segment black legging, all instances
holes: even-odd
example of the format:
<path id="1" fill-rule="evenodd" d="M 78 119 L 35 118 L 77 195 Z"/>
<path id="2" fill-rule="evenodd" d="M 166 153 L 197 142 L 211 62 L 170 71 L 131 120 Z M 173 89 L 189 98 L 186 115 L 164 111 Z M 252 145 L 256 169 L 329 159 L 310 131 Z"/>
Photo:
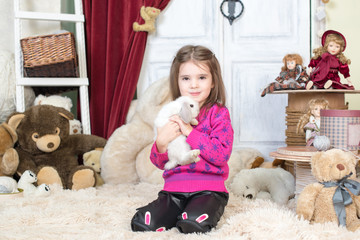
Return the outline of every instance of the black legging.
<path id="1" fill-rule="evenodd" d="M 207 232 L 217 225 L 223 213 L 228 201 L 228 194 L 223 192 L 203 191 L 190 193 L 172 192 L 160 191 L 156 200 L 143 207 L 136 209 L 138 210 L 131 222 L 131 227 L 133 231 L 163 231 L 176 226 L 180 232 L 186 233 L 201 232 Z"/>

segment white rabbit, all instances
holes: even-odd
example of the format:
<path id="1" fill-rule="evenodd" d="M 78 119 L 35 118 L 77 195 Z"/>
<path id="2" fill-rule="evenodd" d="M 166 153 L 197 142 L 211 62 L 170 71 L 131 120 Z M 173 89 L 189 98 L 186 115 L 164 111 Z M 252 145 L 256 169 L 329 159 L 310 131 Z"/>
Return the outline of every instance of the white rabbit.
<path id="1" fill-rule="evenodd" d="M 154 123 L 155 129 L 155 136 L 156 134 L 157 128 L 164 126 L 165 124 L 169 122 L 169 118 L 174 115 L 179 115 L 182 120 L 186 123 L 189 123 L 196 126 L 199 122 L 195 119 L 199 112 L 199 104 L 188 96 L 183 96 L 178 98 L 174 101 L 172 101 L 162 107 L 157 116 Z M 190 163 L 199 161 L 201 159 L 197 156 L 200 154 L 200 150 L 198 149 L 191 150 L 190 146 L 186 141 L 186 136 L 180 135 L 168 144 L 168 153 L 169 161 L 165 164 L 164 168 L 167 170 L 171 169 L 179 165 L 185 165 Z"/>

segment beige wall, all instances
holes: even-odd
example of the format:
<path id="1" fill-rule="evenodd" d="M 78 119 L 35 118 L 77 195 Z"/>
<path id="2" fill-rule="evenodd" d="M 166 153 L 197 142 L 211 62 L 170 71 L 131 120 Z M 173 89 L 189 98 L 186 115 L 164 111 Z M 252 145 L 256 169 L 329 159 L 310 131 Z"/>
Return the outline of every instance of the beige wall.
<path id="1" fill-rule="evenodd" d="M 356 90 L 360 90 L 360 22 L 359 12 L 360 8 L 360 0 L 330 0 L 325 6 L 327 15 L 326 22 L 326 30 L 331 29 L 336 30 L 340 32 L 345 36 L 347 43 L 347 47 L 344 53 L 346 57 L 351 60 L 350 70 L 351 80 L 354 85 Z M 349 102 L 349 109 L 360 110 L 360 93 L 358 94 L 346 94 L 346 101 Z"/>

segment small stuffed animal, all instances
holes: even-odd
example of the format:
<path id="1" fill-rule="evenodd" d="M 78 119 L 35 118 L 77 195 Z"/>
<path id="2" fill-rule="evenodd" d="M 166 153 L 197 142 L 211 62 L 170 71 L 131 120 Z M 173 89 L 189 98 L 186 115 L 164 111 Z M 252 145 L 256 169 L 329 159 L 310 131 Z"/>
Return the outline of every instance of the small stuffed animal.
<path id="1" fill-rule="evenodd" d="M 350 152 L 346 152 L 339 149 L 332 149 L 325 152 L 318 152 L 313 155 L 311 159 L 311 172 L 318 182 L 308 185 L 303 189 L 298 198 L 296 211 L 298 215 L 311 222 L 321 223 L 330 222 L 335 222 L 351 231 L 355 231 L 360 228 L 360 221 L 358 217 L 360 210 L 360 184 L 356 179 L 356 173 L 355 168 L 358 161 L 354 155 Z"/>
<path id="2" fill-rule="evenodd" d="M 148 7 L 142 6 L 140 10 L 140 14 L 141 16 L 145 21 L 145 23 L 140 25 L 138 22 L 134 22 L 133 25 L 133 30 L 136 32 L 141 31 L 154 32 L 155 30 L 155 21 L 157 17 L 160 13 L 160 10 L 156 8 L 152 7 Z"/>
<path id="3" fill-rule="evenodd" d="M 69 120 L 73 119 L 73 115 L 68 111 L 63 108 L 47 105 L 38 105 L 29 108 L 23 113 L 15 113 L 11 116 L 9 121 L 13 119 L 19 119 L 20 123 L 17 128 L 18 140 L 19 144 L 14 148 L 18 153 L 20 161 L 17 171 L 19 176 L 27 170 L 33 171 L 37 176 L 39 185 L 43 183 L 48 184 L 58 184 L 66 188 L 76 190 L 95 186 L 96 182 L 95 171 L 90 167 L 79 165 L 77 157 L 98 147 L 104 147 L 106 143 L 106 139 L 93 135 L 78 134 L 74 135 L 69 135 Z"/>
<path id="4" fill-rule="evenodd" d="M 12 176 L 16 172 L 19 162 L 19 157 L 17 151 L 13 148 L 18 139 L 18 136 L 16 132 L 17 125 L 21 122 L 18 120 L 14 120 L 5 122 L 0 125 L 0 176 Z"/>
<path id="5" fill-rule="evenodd" d="M 7 176 L 0 176 L 0 193 L 13 193 L 18 192 L 18 185 L 15 179 L 12 178 Z"/>
<path id="6" fill-rule="evenodd" d="M 37 178 L 36 174 L 29 170 L 26 170 L 21 176 L 21 177 L 18 182 L 18 188 L 23 189 L 24 195 L 24 196 L 28 196 L 32 195 L 37 196 L 48 196 L 50 193 L 50 187 L 46 184 L 41 184 L 40 186 L 36 187 L 32 184 L 37 182 Z"/>
<path id="7" fill-rule="evenodd" d="M 177 114 L 185 123 L 189 123 L 193 125 L 199 124 L 195 117 L 199 114 L 199 106 L 197 102 L 187 96 L 182 96 L 171 102 L 167 104 L 160 110 L 154 123 L 155 129 L 155 133 L 157 128 L 161 127 L 168 123 L 170 117 Z M 186 141 L 186 136 L 180 135 L 168 144 L 168 153 L 169 161 L 165 164 L 164 168 L 167 170 L 171 169 L 179 165 L 185 165 L 190 163 L 199 161 L 200 160 L 198 156 L 200 154 L 200 150 L 198 149 L 191 150 L 190 145 Z"/>
<path id="8" fill-rule="evenodd" d="M 69 120 L 70 128 L 69 133 L 72 134 L 81 134 L 82 132 L 82 125 L 80 121 L 76 119 L 72 119 L 74 120 Z"/>
<path id="9" fill-rule="evenodd" d="M 295 188 L 295 180 L 293 175 L 287 171 L 279 167 L 277 168 L 265 168 L 243 169 L 235 176 L 233 181 L 230 185 L 231 191 L 237 195 L 252 199 L 260 198 L 265 199 L 270 199 L 275 202 L 282 205 L 287 203 L 290 198 L 294 196 Z"/>
<path id="10" fill-rule="evenodd" d="M 103 151 L 103 148 L 96 148 L 96 149 L 86 153 L 83 156 L 83 162 L 84 166 L 88 166 L 93 168 L 95 170 L 96 174 L 96 186 L 100 186 L 104 184 L 104 182 L 100 174 L 101 172 L 101 168 L 100 161 L 101 155 Z"/>

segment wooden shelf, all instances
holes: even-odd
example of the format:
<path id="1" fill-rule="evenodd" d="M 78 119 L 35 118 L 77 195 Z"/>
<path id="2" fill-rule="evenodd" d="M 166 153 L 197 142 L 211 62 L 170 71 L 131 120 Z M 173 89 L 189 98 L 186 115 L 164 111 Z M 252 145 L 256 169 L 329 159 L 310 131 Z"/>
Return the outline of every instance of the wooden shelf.
<path id="1" fill-rule="evenodd" d="M 336 89 L 313 89 L 309 90 L 303 89 L 305 90 L 285 90 L 275 91 L 267 94 L 286 94 L 307 93 L 341 93 L 356 94 L 360 93 L 360 90 L 354 90 Z"/>

